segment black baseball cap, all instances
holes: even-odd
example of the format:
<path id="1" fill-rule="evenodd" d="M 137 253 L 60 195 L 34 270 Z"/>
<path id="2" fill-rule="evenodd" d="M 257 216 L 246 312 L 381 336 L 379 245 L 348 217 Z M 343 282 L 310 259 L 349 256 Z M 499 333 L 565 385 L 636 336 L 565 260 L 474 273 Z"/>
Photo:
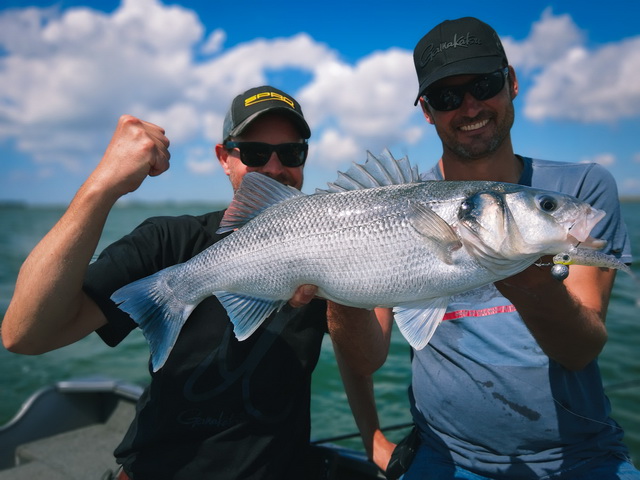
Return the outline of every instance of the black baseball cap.
<path id="1" fill-rule="evenodd" d="M 508 61 L 500 39 L 494 29 L 487 24 L 473 17 L 465 17 L 454 20 L 446 20 L 435 27 L 430 31 L 419 41 L 414 50 L 414 61 L 419 83 L 419 89 L 414 106 L 417 102 L 431 84 L 445 77 L 463 74 L 483 74 L 495 71 L 508 66 Z"/>
<path id="2" fill-rule="evenodd" d="M 272 86 L 261 86 L 250 89 L 235 97 L 225 117 L 223 125 L 223 141 L 241 134 L 250 123 L 261 115 L 270 112 L 280 113 L 289 117 L 298 128 L 303 139 L 308 139 L 311 135 L 311 131 L 304 117 L 299 103 L 290 95 Z"/>

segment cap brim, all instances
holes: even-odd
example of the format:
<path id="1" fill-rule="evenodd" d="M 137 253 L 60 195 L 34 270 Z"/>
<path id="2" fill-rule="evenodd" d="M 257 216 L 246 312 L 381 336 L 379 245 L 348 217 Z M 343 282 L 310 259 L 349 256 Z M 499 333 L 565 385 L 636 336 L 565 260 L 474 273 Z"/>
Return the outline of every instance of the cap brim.
<path id="1" fill-rule="evenodd" d="M 248 126 L 252 122 L 259 117 L 267 113 L 278 113 L 289 117 L 293 121 L 300 131 L 302 138 L 307 140 L 311 135 L 310 128 L 303 116 L 291 108 L 285 107 L 271 107 L 257 112 L 251 115 L 229 132 L 229 137 L 239 136 Z"/>
<path id="2" fill-rule="evenodd" d="M 419 92 L 414 103 L 416 105 L 421 97 L 430 85 L 444 78 L 456 75 L 472 75 L 490 73 L 495 71 L 503 67 L 505 61 L 504 57 L 498 56 L 486 56 L 467 59 L 452 63 L 439 68 L 421 82 L 419 86 Z"/>

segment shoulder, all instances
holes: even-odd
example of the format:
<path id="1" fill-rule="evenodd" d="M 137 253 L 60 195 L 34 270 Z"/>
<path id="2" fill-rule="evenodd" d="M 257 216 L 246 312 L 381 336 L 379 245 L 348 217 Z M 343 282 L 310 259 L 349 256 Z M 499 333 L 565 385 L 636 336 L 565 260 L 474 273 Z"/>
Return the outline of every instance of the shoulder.
<path id="1" fill-rule="evenodd" d="M 224 212 L 212 212 L 198 216 L 185 215 L 179 216 L 159 216 L 146 219 L 130 233 L 105 248 L 91 269 L 95 270 L 99 265 L 103 268 L 111 268 L 115 265 L 120 265 L 117 270 L 126 270 L 138 278 L 151 274 L 166 267 L 187 261 L 223 237 L 215 233 Z"/>
<path id="2" fill-rule="evenodd" d="M 220 240 L 223 236 L 216 233 L 225 211 L 217 211 L 201 215 L 161 216 L 148 218 L 133 231 L 130 235 L 135 238 L 140 238 L 152 245 L 158 245 L 163 249 L 171 248 L 181 263 L 191 257 Z"/>
<path id="3" fill-rule="evenodd" d="M 152 228 L 161 230 L 172 231 L 176 230 L 180 231 L 185 229 L 192 230 L 203 230 L 215 232 L 224 214 L 224 210 L 207 213 L 197 216 L 191 215 L 169 216 L 161 216 L 151 217 L 145 220 L 138 228 Z"/>
<path id="4" fill-rule="evenodd" d="M 524 158 L 525 165 L 529 162 L 531 171 L 531 186 L 541 188 L 558 191 L 582 198 L 589 192 L 596 190 L 602 190 L 617 196 L 617 188 L 614 178 L 606 168 L 596 163 L 576 163 Z"/>

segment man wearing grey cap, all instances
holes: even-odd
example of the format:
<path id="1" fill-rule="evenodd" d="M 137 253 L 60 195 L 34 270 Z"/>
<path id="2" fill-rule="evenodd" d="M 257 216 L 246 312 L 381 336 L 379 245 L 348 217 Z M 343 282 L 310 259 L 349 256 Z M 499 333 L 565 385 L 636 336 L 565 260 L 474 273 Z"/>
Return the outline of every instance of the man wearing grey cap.
<path id="1" fill-rule="evenodd" d="M 327 329 L 325 301 L 314 300 L 297 309 L 287 305 L 269 318 L 248 340 L 237 342 L 224 307 L 212 296 L 201 303 L 189 317 L 163 368 L 151 373 L 151 382 L 138 403 L 136 416 L 115 454 L 121 468 L 116 474 L 117 480 L 272 479 L 311 479 L 319 468 L 309 463 L 311 374 L 319 358 L 322 339 Z M 66 213 L 24 262 L 2 328 L 3 344 L 16 353 L 38 354 L 73 343 L 94 331 L 111 347 L 121 342 L 137 325 L 110 300 L 111 294 L 121 286 L 170 266 L 185 262 L 225 236 L 215 233 L 225 212 L 221 211 L 195 216 L 149 218 L 130 234 L 106 248 L 95 262 L 89 264 L 110 210 L 118 198 L 137 189 L 147 176 L 159 175 L 169 168 L 169 142 L 162 128 L 129 116 L 122 116 L 102 161 L 77 193 Z M 246 173 L 256 171 L 300 189 L 311 132 L 298 103 L 292 96 L 269 85 L 248 90 L 235 98 L 224 122 L 222 140 L 214 150 L 235 191 Z"/>
<path id="2" fill-rule="evenodd" d="M 456 479 L 640 479 L 640 473 L 632 466 L 621 428 L 609 415 L 611 408 L 603 390 L 597 359 L 607 339 L 605 316 L 616 271 L 586 266 L 572 266 L 568 278 L 561 282 L 550 274 L 549 258 L 503 281 L 452 297 L 441 323 L 426 348 L 413 352 L 409 398 L 416 432 L 395 448 L 380 431 L 371 395 L 351 395 L 352 407 L 369 454 L 391 479 L 405 472 L 403 480 Z M 561 163 L 529 158 L 514 153 L 510 133 L 515 118 L 513 102 L 520 87 L 497 34 L 488 24 L 469 17 L 440 23 L 419 41 L 413 54 L 419 85 L 417 99 L 428 123 L 434 126 L 442 144 L 442 157 L 424 179 L 433 180 L 481 180 L 509 182 L 571 194 L 607 212 L 607 221 L 599 223 L 590 235 L 608 240 L 605 252 L 631 263 L 629 239 L 621 217 L 616 186 L 612 176 L 598 164 Z M 375 333 L 350 334 L 344 338 L 332 333 L 337 355 L 363 376 L 372 373 L 379 365 L 360 352 L 388 351 L 390 326 L 383 324 L 380 337 L 377 322 L 368 322 Z M 348 324 L 349 319 L 329 319 L 334 322 Z"/>

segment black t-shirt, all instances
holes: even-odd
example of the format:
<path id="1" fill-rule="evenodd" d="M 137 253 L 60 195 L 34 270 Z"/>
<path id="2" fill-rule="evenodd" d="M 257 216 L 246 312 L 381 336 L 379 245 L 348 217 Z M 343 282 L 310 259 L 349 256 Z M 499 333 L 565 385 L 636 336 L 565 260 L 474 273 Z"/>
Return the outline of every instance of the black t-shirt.
<path id="1" fill-rule="evenodd" d="M 304 470 L 310 435 L 310 396 L 311 374 L 317 363 L 323 336 L 326 331 L 326 302 L 316 299 L 303 308 L 293 309 L 288 304 L 262 324 L 250 338 L 240 343 L 233 334 L 232 325 L 224 309 L 215 297 L 208 297 L 197 307 L 186 322 L 166 363 L 152 378 L 138 405 L 136 417 L 114 455 L 133 479 L 217 479 L 294 479 L 309 478 Z M 225 236 L 214 234 L 224 212 L 214 212 L 203 216 L 159 217 L 147 220 L 129 235 L 108 247 L 90 267 L 83 287 L 107 315 L 109 323 L 97 331 L 105 342 L 114 347 L 137 325 L 108 298 L 117 288 L 174 264 L 185 262 Z"/>

